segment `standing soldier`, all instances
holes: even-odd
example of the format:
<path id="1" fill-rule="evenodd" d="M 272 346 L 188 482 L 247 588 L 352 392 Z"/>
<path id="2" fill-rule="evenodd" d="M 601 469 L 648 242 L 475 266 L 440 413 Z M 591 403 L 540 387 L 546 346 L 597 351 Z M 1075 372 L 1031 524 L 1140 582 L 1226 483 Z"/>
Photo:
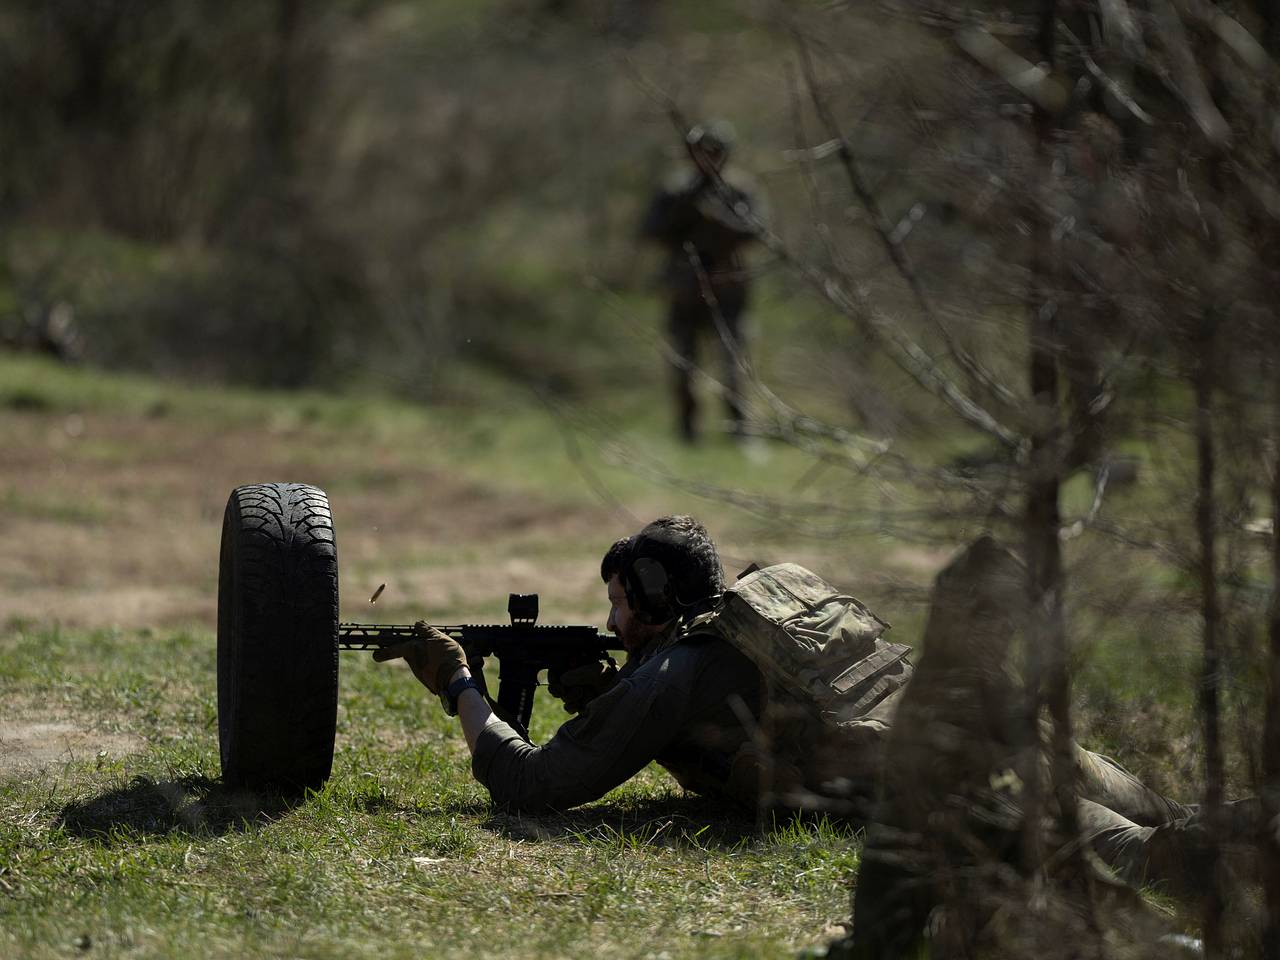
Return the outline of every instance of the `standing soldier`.
<path id="1" fill-rule="evenodd" d="M 736 185 L 723 173 L 733 136 L 730 126 L 721 122 L 705 127 L 697 124 L 687 133 L 686 144 L 693 170 L 683 172 L 661 189 L 651 202 L 640 230 L 643 237 L 661 243 L 668 251 L 665 281 L 670 304 L 668 316 L 669 333 L 676 356 L 674 360 L 678 425 L 681 437 L 691 443 L 697 439 L 696 404 L 691 377 L 697 361 L 697 341 L 701 333 L 709 330 L 722 345 L 725 362 L 725 401 L 735 435 L 742 432 L 744 416 L 740 392 L 739 363 L 746 355 L 739 322 L 747 300 L 748 276 L 739 251 L 756 237 L 761 210 L 739 176 L 730 174 Z"/>

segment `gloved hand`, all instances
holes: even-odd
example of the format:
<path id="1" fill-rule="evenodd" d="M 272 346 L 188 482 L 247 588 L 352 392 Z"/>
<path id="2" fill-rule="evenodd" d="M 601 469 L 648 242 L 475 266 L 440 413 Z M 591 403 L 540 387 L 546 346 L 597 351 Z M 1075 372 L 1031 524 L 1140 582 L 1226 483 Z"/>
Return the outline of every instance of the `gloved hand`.
<path id="1" fill-rule="evenodd" d="M 612 658 L 593 662 L 556 673 L 548 673 L 548 690 L 552 696 L 562 700 L 566 712 L 580 713 L 591 700 L 610 689 L 617 683 L 618 671 Z"/>
<path id="2" fill-rule="evenodd" d="M 467 664 L 466 656 L 461 646 L 454 640 L 424 621 L 414 623 L 415 639 L 391 646 L 376 649 L 373 653 L 373 660 L 380 662 L 398 658 L 405 659 L 416 677 L 431 693 L 439 695 L 455 672 Z"/>

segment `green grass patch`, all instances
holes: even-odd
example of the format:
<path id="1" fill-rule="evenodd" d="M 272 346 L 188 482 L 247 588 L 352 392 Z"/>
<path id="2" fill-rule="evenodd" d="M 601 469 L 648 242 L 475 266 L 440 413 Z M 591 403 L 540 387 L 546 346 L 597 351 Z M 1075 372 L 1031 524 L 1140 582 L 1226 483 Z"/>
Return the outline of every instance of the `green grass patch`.
<path id="1" fill-rule="evenodd" d="M 684 797 L 662 773 L 651 769 L 597 803 L 561 816 L 525 817 L 495 812 L 470 776 L 460 733 L 405 671 L 346 656 L 335 773 L 325 787 L 300 801 L 223 787 L 218 778 L 212 635 L 205 634 L 77 633 L 13 623 L 0 637 L 0 697 L 26 705 L 25 718 L 131 734 L 139 749 L 55 760 L 41 772 L 10 772 L 0 779 L 0 955 L 49 958 L 79 951 L 130 957 L 212 956 L 394 957 L 488 955 L 543 957 L 571 955 L 705 957 L 784 956 L 821 940 L 822 926 L 845 915 L 859 842 L 847 829 L 824 820 L 759 824 L 705 801 Z M 544 737 L 562 717 L 549 700 L 539 700 L 534 731 Z"/>
<path id="2" fill-rule="evenodd" d="M 69 524 L 94 526 L 103 523 L 110 515 L 110 505 L 100 500 L 77 495 L 61 495 L 50 492 L 26 491 L 10 485 L 0 496 L 0 509 L 31 519 L 40 519 Z"/>

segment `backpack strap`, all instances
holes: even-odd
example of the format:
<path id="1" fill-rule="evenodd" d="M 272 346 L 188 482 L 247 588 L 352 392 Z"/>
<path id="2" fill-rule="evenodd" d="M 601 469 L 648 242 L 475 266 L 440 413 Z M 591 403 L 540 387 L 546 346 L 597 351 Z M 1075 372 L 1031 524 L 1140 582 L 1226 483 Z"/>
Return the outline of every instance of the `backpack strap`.
<path id="1" fill-rule="evenodd" d="M 913 649 L 906 645 L 877 640 L 875 651 L 857 662 L 831 681 L 831 687 L 840 696 L 835 706 L 836 720 L 854 719 L 865 714 L 887 697 L 905 685 L 914 670 L 908 658 Z"/>
<path id="2" fill-rule="evenodd" d="M 911 652 L 912 648 L 903 644 L 880 642 L 873 653 L 854 664 L 831 681 L 832 688 L 843 696 L 851 693 L 856 688 L 881 675 L 890 667 L 902 660 Z"/>

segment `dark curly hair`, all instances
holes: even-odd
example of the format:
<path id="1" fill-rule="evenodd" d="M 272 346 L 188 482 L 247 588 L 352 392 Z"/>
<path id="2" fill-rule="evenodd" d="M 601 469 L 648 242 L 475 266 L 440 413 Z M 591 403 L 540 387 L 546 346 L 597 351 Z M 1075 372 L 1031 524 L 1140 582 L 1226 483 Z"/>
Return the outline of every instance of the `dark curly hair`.
<path id="1" fill-rule="evenodd" d="M 706 529 L 701 522 L 688 515 L 672 515 L 658 518 L 632 536 L 619 539 L 607 551 L 601 563 L 601 579 L 607 583 L 614 574 L 621 575 L 636 558 L 644 557 L 658 561 L 665 568 L 681 604 L 686 605 L 724 592 L 725 580 L 718 552 Z"/>
<path id="2" fill-rule="evenodd" d="M 615 574 L 621 576 L 629 563 L 631 547 L 634 537 L 628 536 L 619 539 L 613 543 L 602 559 L 600 571 L 601 578 L 606 584 Z"/>

